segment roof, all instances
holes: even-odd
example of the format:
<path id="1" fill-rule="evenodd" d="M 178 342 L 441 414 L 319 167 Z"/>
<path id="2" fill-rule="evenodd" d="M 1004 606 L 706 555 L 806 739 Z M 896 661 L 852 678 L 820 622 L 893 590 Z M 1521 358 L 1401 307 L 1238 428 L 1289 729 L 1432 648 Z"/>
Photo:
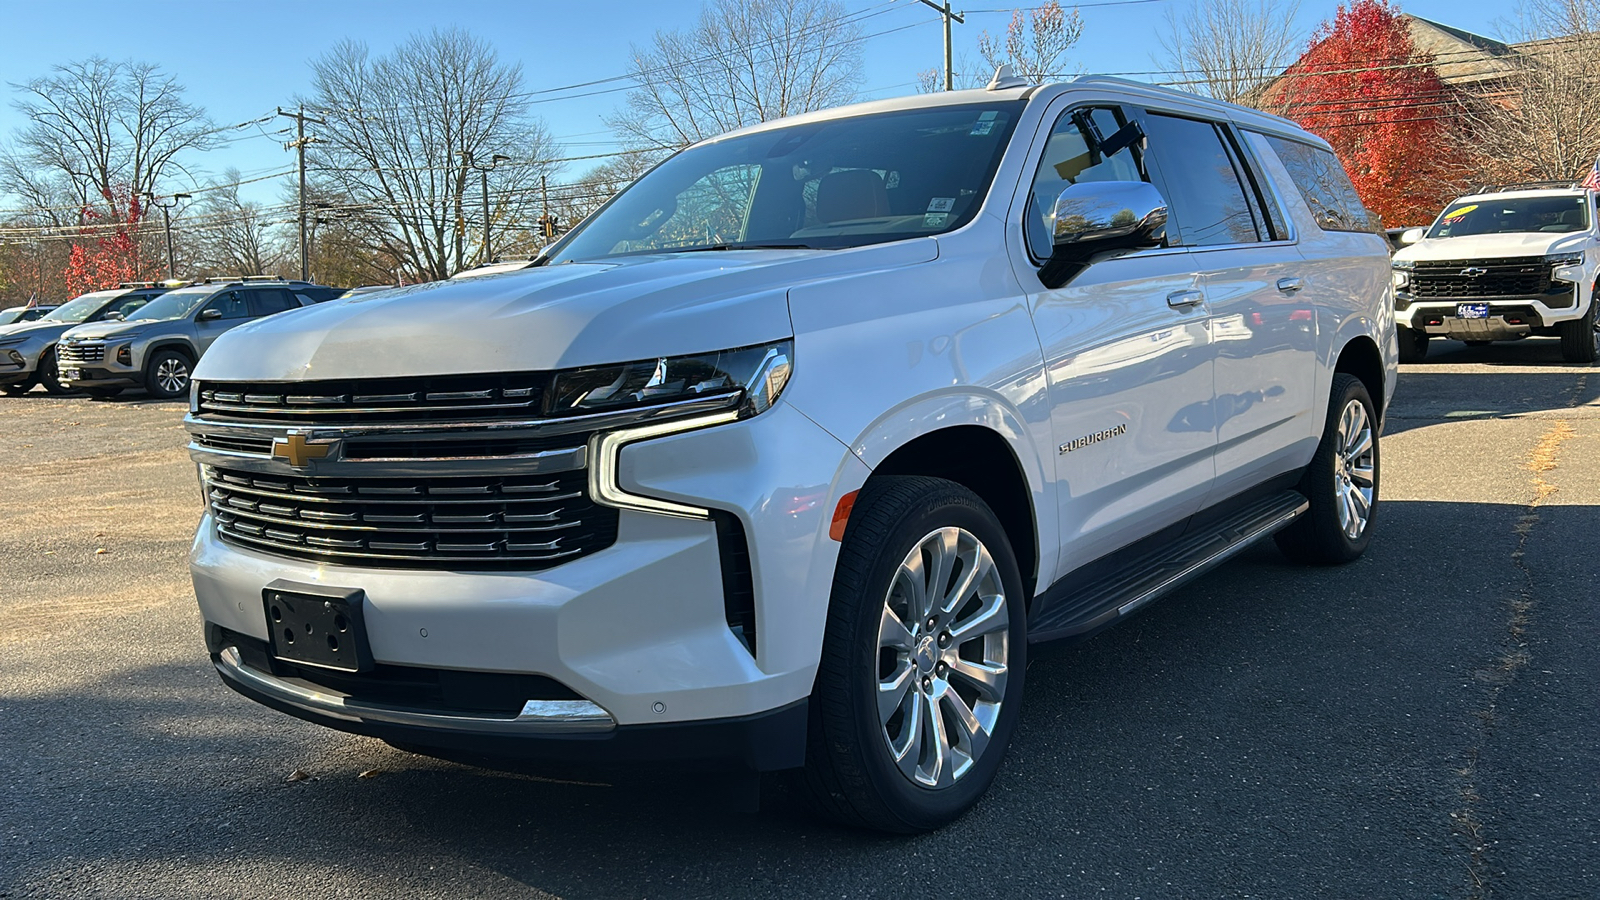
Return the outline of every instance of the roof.
<path id="1" fill-rule="evenodd" d="M 1416 49 L 1434 56 L 1436 72 L 1446 84 L 1462 87 L 1500 79 L 1511 75 L 1514 67 L 1506 57 L 1514 57 L 1517 52 L 1513 47 L 1500 41 L 1406 13 L 1403 17 Z"/>

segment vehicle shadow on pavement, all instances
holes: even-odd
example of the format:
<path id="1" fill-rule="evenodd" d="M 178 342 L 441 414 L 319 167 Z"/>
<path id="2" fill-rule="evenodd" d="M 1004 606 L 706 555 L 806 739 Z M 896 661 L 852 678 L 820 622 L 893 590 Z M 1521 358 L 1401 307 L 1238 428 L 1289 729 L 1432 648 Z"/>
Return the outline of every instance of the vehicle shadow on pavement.
<path id="1" fill-rule="evenodd" d="M 257 708 L 222 686 L 197 649 L 194 664 L 136 667 L 59 692 L 8 689 L 1 697 L 0 896 L 89 894 L 184 896 L 560 896 L 565 898 L 759 896 L 1205 896 L 1465 896 L 1471 851 L 1456 824 L 1468 812 L 1498 839 L 1542 820 L 1517 804 L 1533 787 L 1514 777 L 1497 783 L 1485 699 L 1518 676 L 1497 669 L 1507 642 L 1508 602 L 1529 592 L 1529 573 L 1515 562 L 1523 505 L 1390 501 L 1381 506 L 1380 532 L 1364 559 L 1332 570 L 1295 567 L 1261 545 L 1100 637 L 1031 663 L 1021 729 L 993 790 L 970 815 L 936 834 L 901 839 L 839 829 L 812 818 L 789 790 L 775 785 L 761 814 L 738 813 L 708 795 L 706 778 L 639 774 L 611 787 L 502 774 L 426 759 Z M 1544 613 L 1587 608 L 1600 557 L 1582 554 L 1568 580 L 1538 590 L 1532 634 Z M 1600 506 L 1547 506 L 1538 525 L 1540 539 L 1565 540 L 1600 530 Z M 1563 741 L 1574 765 L 1599 766 L 1593 706 L 1580 706 Z M 1582 880 L 1577 855 L 1493 860 L 1499 868 L 1539 864 L 1558 885 Z M 1600 812 L 1574 788 L 1559 814 L 1593 822 Z M 1569 676 L 1594 682 L 1593 668 Z"/>
<path id="2" fill-rule="evenodd" d="M 1575 407 L 1600 403 L 1600 367 L 1593 370 L 1595 377 L 1574 379 L 1571 368 L 1553 368 L 1546 372 L 1484 372 L 1480 373 L 1408 371 L 1401 374 L 1390 410 L 1384 421 L 1384 435 L 1391 435 L 1445 421 L 1558 415 Z"/>

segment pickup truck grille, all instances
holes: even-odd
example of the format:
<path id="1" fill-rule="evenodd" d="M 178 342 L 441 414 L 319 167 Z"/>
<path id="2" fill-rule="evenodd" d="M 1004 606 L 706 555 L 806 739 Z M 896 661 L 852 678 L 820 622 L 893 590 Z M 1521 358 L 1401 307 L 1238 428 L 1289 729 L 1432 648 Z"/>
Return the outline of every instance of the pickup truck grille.
<path id="1" fill-rule="evenodd" d="M 328 380 L 295 383 L 275 382 L 203 382 L 200 387 L 198 413 L 209 418 L 258 422 L 338 424 L 539 417 L 550 373 L 504 373 L 416 377 Z"/>
<path id="2" fill-rule="evenodd" d="M 57 353 L 58 363 L 78 365 L 87 363 L 100 362 L 104 360 L 106 346 L 104 342 L 64 342 L 58 346 Z"/>
<path id="3" fill-rule="evenodd" d="M 256 474 L 207 466 L 204 474 L 208 501 L 223 542 L 271 554 L 321 562 L 404 568 L 541 570 L 602 549 L 616 541 L 618 510 L 596 505 L 587 496 L 585 471 L 500 477 L 310 478 Z"/>
<path id="4" fill-rule="evenodd" d="M 1414 300 L 1471 298 L 1526 297 L 1546 294 L 1552 287 L 1552 265 L 1539 257 L 1417 262 L 1411 277 L 1410 292 Z M 1475 275 L 1463 274 L 1468 269 L 1484 271 Z"/>

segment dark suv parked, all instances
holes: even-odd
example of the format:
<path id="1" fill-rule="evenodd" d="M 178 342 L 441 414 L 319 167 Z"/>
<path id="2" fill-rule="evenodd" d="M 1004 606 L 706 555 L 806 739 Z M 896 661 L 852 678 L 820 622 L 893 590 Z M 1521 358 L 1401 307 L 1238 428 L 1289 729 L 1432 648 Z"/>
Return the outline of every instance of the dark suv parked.
<path id="1" fill-rule="evenodd" d="M 169 292 L 117 322 L 106 322 L 74 328 L 63 336 L 58 351 L 61 383 L 102 396 L 114 395 L 129 386 L 142 386 L 156 398 L 173 399 L 188 393 L 191 369 L 219 335 L 250 320 L 311 305 L 341 292 L 336 288 L 271 277 L 216 277 Z"/>

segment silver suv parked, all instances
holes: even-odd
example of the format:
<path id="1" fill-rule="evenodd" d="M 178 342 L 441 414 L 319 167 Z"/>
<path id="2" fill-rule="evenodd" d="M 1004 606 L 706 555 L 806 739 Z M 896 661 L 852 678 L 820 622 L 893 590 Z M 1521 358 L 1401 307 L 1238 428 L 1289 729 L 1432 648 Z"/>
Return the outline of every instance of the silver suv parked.
<path id="1" fill-rule="evenodd" d="M 80 324 L 121 319 L 137 310 L 170 288 L 156 283 L 125 283 L 114 289 L 86 293 L 51 311 L 39 319 L 0 328 L 0 389 L 13 394 L 26 392 L 39 383 L 52 393 L 59 394 L 69 391 L 58 379 L 57 343 L 64 333 Z"/>
<path id="2" fill-rule="evenodd" d="M 338 289 L 268 277 L 239 278 L 214 278 L 170 291 L 157 300 L 128 314 L 124 320 L 78 326 L 62 336 L 57 353 L 61 384 L 104 396 L 114 395 L 129 386 L 143 386 L 153 398 L 179 398 L 188 392 L 192 368 L 220 334 L 247 322 L 314 303 L 340 293 Z"/>
<path id="3" fill-rule="evenodd" d="M 647 173 L 524 270 L 358 296 L 233 330 L 199 364 L 187 427 L 209 505 L 190 557 L 211 658 L 231 688 L 291 715 L 449 759 L 714 760 L 759 771 L 802 768 L 818 804 L 844 821 L 898 832 L 936 828 L 971 806 L 990 784 L 1019 721 L 1030 644 L 1083 638 L 1130 615 L 1173 586 L 1268 535 L 1295 561 L 1338 564 L 1358 558 L 1372 538 L 1380 484 L 1379 424 L 1395 383 L 1395 340 L 1388 253 L 1328 145 L 1280 117 L 1103 76 L 1034 88 L 999 77 L 991 88 L 877 102 L 762 124 L 692 146 Z"/>

